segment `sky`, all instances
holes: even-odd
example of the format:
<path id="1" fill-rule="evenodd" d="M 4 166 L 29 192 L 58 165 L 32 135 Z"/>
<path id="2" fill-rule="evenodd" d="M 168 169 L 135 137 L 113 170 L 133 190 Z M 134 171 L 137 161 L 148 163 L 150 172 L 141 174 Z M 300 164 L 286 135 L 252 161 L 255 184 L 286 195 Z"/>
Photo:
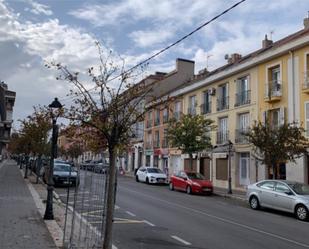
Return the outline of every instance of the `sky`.
<path id="1" fill-rule="evenodd" d="M 97 0 L 0 0 L 0 80 L 8 84 L 9 89 L 17 92 L 13 116 L 15 128 L 19 126 L 18 120 L 24 118 L 33 112 L 33 106 L 42 105 L 47 105 L 57 96 L 67 107 L 71 105 L 71 99 L 67 98 L 67 94 L 72 87 L 68 82 L 56 80 L 58 74 L 57 70 L 45 68 L 45 64 L 51 62 L 60 62 L 75 71 L 86 72 L 87 68 L 99 64 L 98 51 L 95 45 L 96 41 L 100 42 L 103 46 L 124 59 L 126 67 L 129 68 L 180 38 L 238 1 L 237 0 Z M 309 0 L 248 0 L 231 11 L 205 27 L 181 43 L 152 60 L 144 73 L 145 76 L 157 71 L 168 72 L 175 69 L 175 58 L 194 60 L 196 73 L 207 66 L 209 71 L 225 64 L 224 54 L 239 53 L 244 55 L 260 48 L 265 34 L 274 41 L 278 40 L 303 28 L 303 18 L 308 15 L 309 7 Z"/>

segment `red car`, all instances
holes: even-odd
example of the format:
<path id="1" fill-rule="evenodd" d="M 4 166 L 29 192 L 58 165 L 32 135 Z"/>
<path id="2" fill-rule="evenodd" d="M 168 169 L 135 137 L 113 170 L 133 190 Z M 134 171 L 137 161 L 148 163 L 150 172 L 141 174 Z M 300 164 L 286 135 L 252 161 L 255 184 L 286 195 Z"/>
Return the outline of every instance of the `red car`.
<path id="1" fill-rule="evenodd" d="M 189 194 L 195 193 L 206 194 L 212 194 L 213 190 L 213 186 L 211 181 L 205 179 L 205 177 L 199 173 L 194 172 L 190 172 L 180 171 L 179 172 L 173 175 L 170 179 L 170 181 L 169 186 L 170 190 L 178 190 L 185 191 Z"/>

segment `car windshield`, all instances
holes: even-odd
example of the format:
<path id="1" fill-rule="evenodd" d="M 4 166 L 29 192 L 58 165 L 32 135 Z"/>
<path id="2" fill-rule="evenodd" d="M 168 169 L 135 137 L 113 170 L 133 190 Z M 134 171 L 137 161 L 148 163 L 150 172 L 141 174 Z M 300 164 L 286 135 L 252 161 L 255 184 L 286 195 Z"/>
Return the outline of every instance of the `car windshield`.
<path id="1" fill-rule="evenodd" d="M 156 168 L 148 168 L 147 171 L 149 173 L 163 173 L 160 169 Z"/>
<path id="2" fill-rule="evenodd" d="M 54 171 L 56 171 L 69 172 L 70 170 L 73 171 L 71 168 L 71 166 L 66 164 L 55 164 L 54 167 Z"/>
<path id="3" fill-rule="evenodd" d="M 309 195 L 309 185 L 304 184 L 300 183 L 290 183 L 292 184 L 288 184 L 293 190 L 296 194 L 303 195 Z"/>
<path id="4" fill-rule="evenodd" d="M 189 172 L 191 173 L 186 173 L 189 179 L 206 180 L 205 179 L 205 177 L 199 173 L 193 172 Z"/>

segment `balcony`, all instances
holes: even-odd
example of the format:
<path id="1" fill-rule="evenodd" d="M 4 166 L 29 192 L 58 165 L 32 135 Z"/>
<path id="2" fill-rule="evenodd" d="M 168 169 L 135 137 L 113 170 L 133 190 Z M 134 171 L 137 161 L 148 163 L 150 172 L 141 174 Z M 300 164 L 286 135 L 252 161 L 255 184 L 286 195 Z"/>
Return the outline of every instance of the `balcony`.
<path id="1" fill-rule="evenodd" d="M 227 96 L 225 97 L 221 97 L 217 99 L 217 111 L 219 111 L 224 110 L 229 108 L 229 97 Z"/>
<path id="2" fill-rule="evenodd" d="M 307 72 L 304 72 L 304 81 L 302 89 L 304 93 L 309 93 L 309 71 L 305 71 Z"/>
<path id="3" fill-rule="evenodd" d="M 148 128 L 152 127 L 153 122 L 154 121 L 150 119 L 146 121 L 146 128 Z"/>
<path id="4" fill-rule="evenodd" d="M 245 91 L 242 91 L 238 93 L 236 93 L 235 98 L 235 107 L 239 107 L 238 106 L 250 104 L 251 96 L 251 91 L 249 90 Z"/>
<path id="5" fill-rule="evenodd" d="M 217 138 L 216 143 L 219 144 L 223 144 L 228 142 L 229 138 L 229 132 L 227 131 L 221 131 L 217 132 Z"/>
<path id="6" fill-rule="evenodd" d="M 164 148 L 168 148 L 168 142 L 167 138 L 164 138 L 161 143 L 161 147 Z"/>
<path id="7" fill-rule="evenodd" d="M 211 102 L 207 102 L 209 103 L 205 103 L 200 106 L 201 108 L 201 114 L 207 114 L 211 113 Z"/>
<path id="8" fill-rule="evenodd" d="M 196 115 L 196 108 L 194 107 L 190 107 L 189 106 L 188 111 L 187 113 L 191 115 Z"/>
<path id="9" fill-rule="evenodd" d="M 163 115 L 163 124 L 168 123 L 169 119 L 169 116 L 167 115 Z"/>
<path id="10" fill-rule="evenodd" d="M 156 148 L 160 148 L 160 140 L 154 140 L 153 143 L 153 147 Z"/>
<path id="11" fill-rule="evenodd" d="M 160 125 L 160 118 L 156 118 L 154 121 L 154 126 L 156 126 Z"/>
<path id="12" fill-rule="evenodd" d="M 278 80 L 275 80 L 268 82 L 265 87 L 265 101 L 267 102 L 271 102 L 280 101 L 282 96 L 282 82 Z"/>
<path id="13" fill-rule="evenodd" d="M 235 132 L 235 143 L 241 144 L 245 144 L 248 143 L 248 139 L 247 136 L 243 135 L 247 132 L 248 132 L 248 129 L 236 129 Z"/>
<path id="14" fill-rule="evenodd" d="M 152 149 L 153 148 L 152 143 L 152 141 L 149 141 L 145 143 L 145 148 L 148 149 Z"/>

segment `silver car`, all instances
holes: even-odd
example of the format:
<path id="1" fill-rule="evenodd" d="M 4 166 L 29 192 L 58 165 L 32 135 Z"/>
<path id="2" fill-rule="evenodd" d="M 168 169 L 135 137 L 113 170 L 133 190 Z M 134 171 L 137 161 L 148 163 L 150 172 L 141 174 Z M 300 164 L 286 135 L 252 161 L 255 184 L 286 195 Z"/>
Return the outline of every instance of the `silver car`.
<path id="1" fill-rule="evenodd" d="M 264 180 L 248 186 L 247 195 L 247 199 L 252 209 L 258 209 L 261 207 L 265 207 L 275 209 L 292 213 L 294 213 L 298 219 L 304 221 L 309 218 L 309 185 L 304 184 L 296 182 L 283 180 Z"/>

